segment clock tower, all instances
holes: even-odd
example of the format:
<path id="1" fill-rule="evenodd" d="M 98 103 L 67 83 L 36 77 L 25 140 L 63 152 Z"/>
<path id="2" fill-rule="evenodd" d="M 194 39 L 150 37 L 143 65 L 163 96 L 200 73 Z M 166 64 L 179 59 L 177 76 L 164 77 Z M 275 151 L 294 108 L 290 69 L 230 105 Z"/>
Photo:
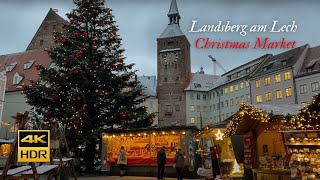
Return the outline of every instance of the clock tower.
<path id="1" fill-rule="evenodd" d="M 177 5 L 176 0 L 172 0 L 170 9 L 167 15 L 169 19 L 169 23 L 165 29 L 157 40 L 157 73 L 158 79 L 157 83 L 158 101 L 158 106 L 159 118 L 158 123 L 160 127 L 175 125 L 186 125 L 186 96 L 184 90 L 189 84 L 191 71 L 190 62 L 190 44 L 188 40 L 181 30 L 179 24 L 180 16 Z"/>

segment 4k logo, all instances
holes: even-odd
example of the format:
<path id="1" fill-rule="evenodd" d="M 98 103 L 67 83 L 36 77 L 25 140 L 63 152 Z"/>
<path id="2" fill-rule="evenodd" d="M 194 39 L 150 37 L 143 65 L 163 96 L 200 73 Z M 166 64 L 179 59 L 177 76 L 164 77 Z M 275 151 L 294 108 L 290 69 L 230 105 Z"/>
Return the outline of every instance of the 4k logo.
<path id="1" fill-rule="evenodd" d="M 18 162 L 50 162 L 50 131 L 48 130 L 19 130 L 18 133 Z"/>

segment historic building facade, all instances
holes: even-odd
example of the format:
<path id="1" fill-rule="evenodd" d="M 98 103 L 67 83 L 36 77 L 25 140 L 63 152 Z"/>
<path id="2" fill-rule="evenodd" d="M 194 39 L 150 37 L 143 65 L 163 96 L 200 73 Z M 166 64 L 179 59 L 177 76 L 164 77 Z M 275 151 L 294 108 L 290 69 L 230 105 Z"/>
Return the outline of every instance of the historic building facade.
<path id="1" fill-rule="evenodd" d="M 158 107 L 159 117 L 158 126 L 182 125 L 186 125 L 186 96 L 184 90 L 189 84 L 191 72 L 190 61 L 190 44 L 188 40 L 179 27 L 180 16 L 177 5 L 176 0 L 172 0 L 170 9 L 167 15 L 169 19 L 169 23 L 165 29 L 157 40 L 157 74 L 158 80 L 157 85 Z"/>

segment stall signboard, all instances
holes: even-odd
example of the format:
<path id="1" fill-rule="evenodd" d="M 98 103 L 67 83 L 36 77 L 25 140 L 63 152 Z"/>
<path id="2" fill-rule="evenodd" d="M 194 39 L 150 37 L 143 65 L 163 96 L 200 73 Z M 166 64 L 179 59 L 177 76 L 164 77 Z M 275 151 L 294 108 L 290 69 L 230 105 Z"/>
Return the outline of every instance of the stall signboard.
<path id="1" fill-rule="evenodd" d="M 244 164 L 246 168 L 252 169 L 254 166 L 254 148 L 253 137 L 251 136 L 245 136 L 244 139 Z"/>

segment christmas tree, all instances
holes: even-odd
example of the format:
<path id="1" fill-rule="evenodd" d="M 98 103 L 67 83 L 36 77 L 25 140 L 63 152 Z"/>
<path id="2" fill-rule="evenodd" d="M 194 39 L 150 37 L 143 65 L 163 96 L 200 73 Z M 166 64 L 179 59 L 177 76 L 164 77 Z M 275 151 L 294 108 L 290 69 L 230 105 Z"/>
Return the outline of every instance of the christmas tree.
<path id="1" fill-rule="evenodd" d="M 101 137 L 101 133 L 107 129 L 114 128 L 118 128 L 127 129 L 151 126 L 153 120 L 154 114 L 148 114 L 145 106 L 139 106 L 145 99 L 142 92 L 142 88 L 134 77 L 136 71 L 132 70 L 133 64 L 125 65 L 124 49 L 121 49 L 121 39 L 118 33 L 118 27 L 113 19 L 112 10 L 104 6 L 104 1 L 98 0 L 75 0 L 76 9 L 66 15 L 70 22 L 62 26 L 60 32 L 54 32 L 53 47 L 47 51 L 52 59 L 53 68 L 49 68 L 37 65 L 40 75 L 40 79 L 28 86 L 22 88 L 27 98 L 27 103 L 34 107 L 36 113 L 44 116 L 44 121 L 59 121 L 67 127 L 66 133 L 69 144 L 76 156 L 86 164 L 85 170 L 88 172 L 93 172 L 95 164 L 94 158 L 98 153 L 96 148 L 97 140 Z"/>
<path id="2" fill-rule="evenodd" d="M 320 128 L 320 94 L 317 94 L 313 96 L 312 101 L 303 107 L 299 112 L 298 116 L 291 119 L 291 123 L 294 125 L 294 129 L 303 130 L 319 130 Z"/>

